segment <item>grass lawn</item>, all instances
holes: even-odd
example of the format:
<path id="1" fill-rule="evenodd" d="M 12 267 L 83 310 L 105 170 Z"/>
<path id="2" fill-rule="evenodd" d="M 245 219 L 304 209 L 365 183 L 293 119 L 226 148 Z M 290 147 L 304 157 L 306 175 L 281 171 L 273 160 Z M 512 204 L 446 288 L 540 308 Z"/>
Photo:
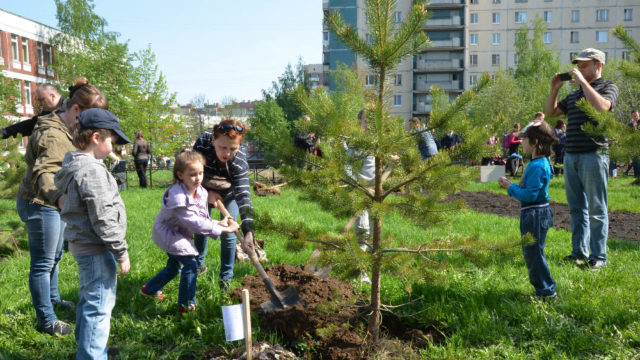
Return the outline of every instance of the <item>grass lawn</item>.
<path id="1" fill-rule="evenodd" d="M 423 297 L 409 306 L 399 309 L 409 323 L 421 327 L 433 326 L 444 334 L 445 341 L 419 350 L 423 359 L 595 359 L 630 359 L 640 357 L 640 243 L 609 240 L 608 266 L 595 273 L 560 261 L 570 250 L 570 232 L 551 229 L 547 239 L 547 253 L 551 271 L 558 284 L 559 301 L 553 305 L 535 300 L 519 246 L 502 252 L 483 251 L 468 259 L 457 254 L 438 254 L 439 266 L 423 269 L 421 280 L 409 281 L 407 277 L 383 275 L 383 303 L 399 304 Z M 184 355 L 197 357 L 210 347 L 221 346 L 230 350 L 241 343 L 225 343 L 220 306 L 229 303 L 229 299 L 217 288 L 216 275 L 219 264 L 219 247 L 216 241 L 210 241 L 207 263 L 210 270 L 198 279 L 197 297 L 200 311 L 181 318 L 176 315 L 178 281 L 174 280 L 163 289 L 167 297 L 160 303 L 138 295 L 139 287 L 165 265 L 166 255 L 154 245 L 150 237 L 153 220 L 159 209 L 164 187 L 154 185 L 153 189 L 137 189 L 135 173 L 129 179 L 130 189 L 121 193 L 127 207 L 128 223 L 127 240 L 129 244 L 132 270 L 126 277 L 119 279 L 117 302 L 112 316 L 110 346 L 121 348 L 120 358 L 137 359 L 177 359 Z M 21 253 L 0 262 L 0 359 L 68 359 L 73 357 L 76 345 L 73 336 L 58 338 L 38 333 L 34 328 L 36 321 L 28 287 L 29 253 Z M 475 237 L 478 248 L 512 241 L 519 237 L 518 219 L 466 211 L 446 214 L 446 220 L 427 230 L 420 229 L 399 216 L 385 219 L 384 231 L 406 246 L 415 246 L 434 237 Z M 339 230 L 348 220 L 335 218 L 314 204 L 301 200 L 297 191 L 285 189 L 280 197 L 253 197 L 256 212 L 267 213 L 276 222 L 298 222 L 315 231 Z M 305 263 L 312 249 L 311 244 L 298 253 L 290 250 L 283 235 L 272 232 L 260 232 L 256 235 L 264 240 L 271 263 Z M 640 206 L 628 200 L 640 195 L 623 177 L 610 183 L 610 208 L 640 211 Z M 77 267 L 71 255 L 66 252 L 60 264 L 59 288 L 62 298 L 77 301 Z M 278 343 L 277 335 L 262 332 L 254 318 L 254 339 Z M 238 264 L 233 285 L 238 286 L 243 275 L 256 273 L 250 264 Z M 561 179 L 555 179 L 551 187 L 553 201 L 563 202 Z M 488 190 L 504 193 L 495 183 L 468 185 L 470 190 Z M 58 310 L 59 318 L 74 322 L 74 314 Z M 424 266 L 426 261 L 414 256 L 414 266 Z M 156 177 L 166 183 L 170 177 L 163 174 Z M 359 291 L 366 293 L 368 289 L 354 282 Z"/>

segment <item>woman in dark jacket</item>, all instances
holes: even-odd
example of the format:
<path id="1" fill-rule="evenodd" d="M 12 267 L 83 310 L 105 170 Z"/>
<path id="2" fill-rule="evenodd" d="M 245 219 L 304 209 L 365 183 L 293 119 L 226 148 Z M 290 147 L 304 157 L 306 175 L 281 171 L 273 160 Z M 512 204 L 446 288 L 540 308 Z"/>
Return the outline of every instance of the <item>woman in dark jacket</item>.
<path id="1" fill-rule="evenodd" d="M 132 154 L 134 158 L 134 162 L 136 171 L 139 178 L 139 186 L 142 188 L 147 188 L 147 183 L 146 172 L 148 160 L 149 160 L 150 150 L 148 142 L 144 138 L 143 133 L 139 130 L 135 132 L 135 140 L 133 146 Z"/>

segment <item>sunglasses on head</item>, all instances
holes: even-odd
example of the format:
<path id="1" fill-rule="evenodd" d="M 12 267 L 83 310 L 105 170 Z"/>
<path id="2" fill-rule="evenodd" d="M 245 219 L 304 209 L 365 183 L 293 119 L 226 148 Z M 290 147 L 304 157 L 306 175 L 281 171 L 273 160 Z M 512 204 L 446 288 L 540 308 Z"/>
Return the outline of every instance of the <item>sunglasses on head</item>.
<path id="1" fill-rule="evenodd" d="M 242 134 L 244 129 L 240 126 L 239 125 L 235 125 L 228 123 L 224 123 L 226 124 L 220 124 L 217 129 L 221 130 L 224 134 L 227 134 L 229 131 L 234 130 L 240 134 Z"/>

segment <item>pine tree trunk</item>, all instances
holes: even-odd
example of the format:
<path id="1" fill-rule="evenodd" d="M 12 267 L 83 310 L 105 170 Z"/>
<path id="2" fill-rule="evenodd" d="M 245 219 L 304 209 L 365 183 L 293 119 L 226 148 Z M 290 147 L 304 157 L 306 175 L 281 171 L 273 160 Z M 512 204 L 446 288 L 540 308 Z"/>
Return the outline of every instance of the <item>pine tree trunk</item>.
<path id="1" fill-rule="evenodd" d="M 368 331 L 370 339 L 376 343 L 379 339 L 379 327 L 382 321 L 380 309 L 381 265 L 381 242 L 382 220 L 377 212 L 372 212 L 373 216 L 371 220 L 373 221 L 372 252 L 373 262 L 371 284 L 371 311 L 368 326 Z M 383 162 L 379 157 L 375 157 L 375 202 L 382 202 L 382 184 Z"/>

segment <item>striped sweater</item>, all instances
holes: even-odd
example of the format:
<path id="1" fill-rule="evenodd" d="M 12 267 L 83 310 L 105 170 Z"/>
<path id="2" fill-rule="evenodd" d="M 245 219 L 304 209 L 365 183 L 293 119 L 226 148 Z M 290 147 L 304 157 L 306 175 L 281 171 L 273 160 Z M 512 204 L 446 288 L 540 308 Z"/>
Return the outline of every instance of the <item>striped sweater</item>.
<path id="1" fill-rule="evenodd" d="M 596 151 L 600 147 L 606 148 L 608 145 L 606 139 L 596 139 L 591 137 L 582 130 L 582 125 L 587 122 L 594 122 L 583 111 L 576 106 L 576 102 L 585 97 L 581 86 L 574 90 L 565 98 L 558 103 L 558 107 L 566 114 L 568 119 L 566 131 L 566 147 L 565 151 L 569 153 L 580 153 Z M 590 83 L 594 90 L 611 102 L 611 110 L 615 107 L 617 102 L 619 93 L 618 88 L 614 83 L 599 78 Z"/>
<path id="2" fill-rule="evenodd" d="M 202 154 L 206 161 L 204 169 L 204 175 L 205 179 L 213 176 L 221 176 L 227 179 L 232 185 L 230 189 L 219 192 L 225 203 L 233 199 L 237 202 L 242 222 L 241 225 L 243 233 L 253 232 L 253 209 L 250 194 L 250 185 L 248 176 L 249 168 L 246 158 L 245 146 L 241 145 L 239 151 L 228 161 L 226 165 L 218 165 L 216 152 L 212 142 L 213 134 L 210 132 L 204 132 L 196 141 L 192 149 Z"/>

